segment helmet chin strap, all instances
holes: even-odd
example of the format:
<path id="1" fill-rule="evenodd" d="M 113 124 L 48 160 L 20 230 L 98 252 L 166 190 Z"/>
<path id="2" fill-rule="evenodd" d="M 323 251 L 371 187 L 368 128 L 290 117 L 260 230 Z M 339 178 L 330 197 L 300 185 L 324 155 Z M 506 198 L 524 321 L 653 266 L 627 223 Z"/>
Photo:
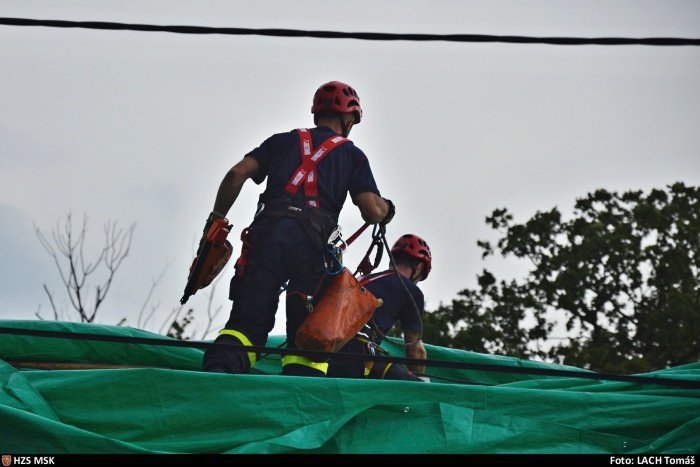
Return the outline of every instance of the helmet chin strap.
<path id="1" fill-rule="evenodd" d="M 349 136 L 350 131 L 352 127 L 352 125 L 348 120 L 347 124 L 346 121 L 343 115 L 339 115 L 340 121 L 340 123 L 342 131 L 342 136 L 346 138 Z"/>
<path id="2" fill-rule="evenodd" d="M 424 267 L 419 271 L 418 270 L 418 266 L 412 266 L 411 275 L 411 280 L 415 283 L 417 283 L 423 280 L 424 278 L 425 264 L 420 264 Z"/>
<path id="3" fill-rule="evenodd" d="M 412 266 L 411 271 L 411 278 L 410 276 L 411 281 L 415 283 L 417 281 L 416 274 L 416 266 Z"/>

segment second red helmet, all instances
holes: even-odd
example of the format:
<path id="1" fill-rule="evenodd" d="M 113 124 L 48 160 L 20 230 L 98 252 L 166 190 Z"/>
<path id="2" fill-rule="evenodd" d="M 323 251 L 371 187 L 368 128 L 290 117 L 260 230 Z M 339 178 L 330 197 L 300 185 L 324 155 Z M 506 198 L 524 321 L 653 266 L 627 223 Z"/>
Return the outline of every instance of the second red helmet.
<path id="1" fill-rule="evenodd" d="M 419 236 L 411 234 L 404 234 L 394 244 L 391 249 L 391 254 L 402 253 L 421 261 L 424 265 L 423 279 L 427 278 L 432 266 L 432 257 L 430 249 L 427 243 Z"/>
<path id="2" fill-rule="evenodd" d="M 315 114 L 321 111 L 329 111 L 341 113 L 353 113 L 355 125 L 359 123 L 362 117 L 362 112 L 359 95 L 351 86 L 345 83 L 337 81 L 331 81 L 320 86 L 314 95 L 311 113 Z"/>

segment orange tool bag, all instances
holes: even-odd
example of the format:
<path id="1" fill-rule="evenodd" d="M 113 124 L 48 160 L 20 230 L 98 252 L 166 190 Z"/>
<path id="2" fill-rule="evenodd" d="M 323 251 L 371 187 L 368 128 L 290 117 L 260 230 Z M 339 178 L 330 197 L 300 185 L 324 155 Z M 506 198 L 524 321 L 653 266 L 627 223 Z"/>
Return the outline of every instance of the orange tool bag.
<path id="1" fill-rule="evenodd" d="M 195 294 L 197 290 L 207 287 L 218 275 L 227 263 L 231 256 L 232 252 L 232 244 L 226 239 L 232 226 L 228 224 L 228 220 L 224 218 L 220 218 L 213 221 L 207 233 L 206 239 L 201 249 L 191 265 L 188 279 L 181 302 L 184 305 L 191 295 Z"/>
<path id="2" fill-rule="evenodd" d="M 382 304 L 382 300 L 377 298 L 368 290 L 360 285 L 358 281 L 346 267 L 342 272 L 333 277 L 322 297 L 298 329 L 296 334 L 295 341 L 298 348 L 304 350 L 335 352 L 344 346 L 369 321 L 375 310 Z"/>

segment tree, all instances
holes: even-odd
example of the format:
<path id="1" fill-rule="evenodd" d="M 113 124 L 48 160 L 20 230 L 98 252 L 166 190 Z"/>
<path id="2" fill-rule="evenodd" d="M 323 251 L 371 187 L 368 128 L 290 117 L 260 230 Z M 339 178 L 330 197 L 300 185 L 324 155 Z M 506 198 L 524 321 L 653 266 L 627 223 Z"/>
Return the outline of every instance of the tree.
<path id="1" fill-rule="evenodd" d="M 200 321 L 195 318 L 195 309 L 190 307 L 186 309 L 182 304 L 172 308 L 168 315 L 164 319 L 158 333 L 181 340 L 189 340 L 195 337 L 196 329 L 192 329 L 192 324 L 199 324 Z M 206 339 L 212 330 L 213 325 L 223 308 L 221 304 L 214 306 L 214 298 L 216 294 L 216 288 L 223 275 L 219 275 L 212 283 L 205 294 L 207 298 L 206 312 L 207 316 L 206 324 L 204 328 L 200 333 L 200 339 Z M 138 327 L 145 327 L 151 318 L 155 315 L 160 305 L 152 305 L 150 310 L 146 315 L 143 321 L 145 307 L 149 305 L 151 295 L 160 280 L 154 281 L 148 296 L 139 314 Z"/>
<path id="2" fill-rule="evenodd" d="M 83 214 L 81 227 L 77 234 L 70 211 L 62 222 L 60 218 L 51 232 L 50 241 L 36 225 L 35 232 L 41 244 L 53 259 L 72 308 L 81 322 L 93 323 L 106 298 L 117 272 L 130 251 L 135 224 L 131 225 L 128 229 L 119 228 L 116 221 L 107 221 L 104 226 L 104 244 L 97 255 L 90 259 L 85 252 L 88 228 L 88 216 Z M 195 320 L 194 309 L 176 306 L 165 318 L 157 332 L 182 340 L 190 339 L 186 332 L 195 333 L 190 328 Z M 138 315 L 136 327 L 146 329 L 159 310 L 159 304 L 152 305 L 151 301 L 155 290 L 162 281 L 170 262 L 163 269 L 157 278 L 153 279 L 143 304 Z M 209 289 L 207 308 L 207 323 L 200 337 L 204 339 L 211 330 L 214 322 L 222 309 L 222 305 L 214 306 L 213 300 L 216 286 L 221 275 Z M 43 288 L 49 299 L 55 320 L 63 319 L 70 321 L 74 318 L 63 307 L 59 308 L 53 294 L 45 283 Z M 123 317 L 116 325 L 128 325 L 127 318 Z"/>
<path id="3" fill-rule="evenodd" d="M 60 219 L 51 233 L 52 242 L 46 238 L 39 228 L 35 226 L 35 232 L 41 244 L 53 259 L 73 310 L 78 313 L 81 322 L 93 322 L 110 289 L 117 271 L 129 253 L 135 224 L 131 225 L 128 230 L 118 228 L 116 222 L 108 221 L 104 227 L 105 242 L 96 258 L 90 259 L 85 253 L 88 219 L 87 215 L 83 216 L 82 225 L 78 233 L 74 231 L 72 216 L 69 211 L 62 226 Z M 43 288 L 47 294 L 53 310 L 55 319 L 59 319 L 63 313 L 56 306 L 53 294 L 44 283 Z"/>
<path id="4" fill-rule="evenodd" d="M 485 221 L 501 235 L 495 246 L 487 241 L 477 242 L 483 251 L 483 258 L 496 254 L 530 260 L 532 268 L 522 280 L 498 280 L 486 269 L 478 277 L 478 289 L 461 291 L 458 298 L 426 315 L 424 336 L 427 341 L 473 350 L 506 353 L 517 356 L 546 358 L 562 363 L 608 372 L 641 372 L 698 361 L 700 356 L 700 188 L 676 183 L 663 189 L 653 189 L 647 194 L 633 190 L 620 194 L 600 189 L 576 201 L 572 219 L 564 221 L 557 208 L 537 213 L 525 223 L 517 224 L 507 209 L 495 209 Z M 557 324 L 563 324 L 568 334 L 549 349 L 543 345 L 554 340 Z"/>

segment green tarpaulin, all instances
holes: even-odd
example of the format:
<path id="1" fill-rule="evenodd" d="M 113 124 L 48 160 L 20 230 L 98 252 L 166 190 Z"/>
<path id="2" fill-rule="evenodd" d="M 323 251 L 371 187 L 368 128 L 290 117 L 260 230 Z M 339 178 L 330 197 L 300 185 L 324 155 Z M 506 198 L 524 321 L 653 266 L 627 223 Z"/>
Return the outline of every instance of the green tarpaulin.
<path id="1" fill-rule="evenodd" d="M 646 453 L 693 454 L 700 452 L 700 389 L 648 384 L 455 368 L 427 368 L 431 383 L 280 376 L 279 354 L 263 358 L 249 375 L 210 374 L 199 371 L 203 349 L 24 335 L 3 333 L 0 337 L 0 452 L 53 454 L 68 453 L 437 453 L 641 454 Z M 0 328 L 7 328 L 167 339 L 158 335 L 130 328 L 86 324 L 40 321 L 0 321 Z M 491 364 L 514 368 L 545 368 L 572 371 L 576 368 L 427 346 L 429 360 Z M 700 363 L 655 372 L 649 376 L 700 382 Z M 384 345 L 391 355 L 402 356 L 401 347 L 391 341 Z M 272 337 L 267 346 L 281 345 L 284 338 Z"/>

